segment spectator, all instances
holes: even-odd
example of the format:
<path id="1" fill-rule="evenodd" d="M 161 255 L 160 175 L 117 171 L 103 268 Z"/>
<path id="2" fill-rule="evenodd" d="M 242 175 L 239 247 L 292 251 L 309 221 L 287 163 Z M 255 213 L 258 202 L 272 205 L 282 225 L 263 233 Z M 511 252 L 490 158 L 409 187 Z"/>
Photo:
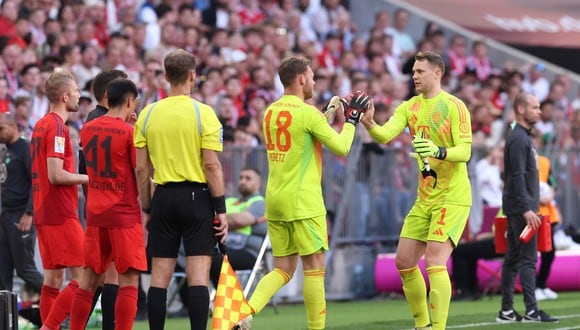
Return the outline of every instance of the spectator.
<path id="1" fill-rule="evenodd" d="M 483 81 L 487 79 L 491 72 L 493 66 L 488 56 L 488 48 L 484 40 L 478 40 L 474 42 L 473 41 L 471 54 L 467 58 L 467 65 L 475 68 L 476 74 L 479 81 Z"/>
<path id="2" fill-rule="evenodd" d="M 452 257 L 453 274 L 452 275 L 456 290 L 455 294 L 452 298 L 453 301 L 469 301 L 481 299 L 478 286 L 479 282 L 477 277 L 478 261 L 481 259 L 495 259 L 503 255 L 496 253 L 493 233 L 483 233 L 474 240 L 459 244 L 453 252 Z"/>
<path id="3" fill-rule="evenodd" d="M 23 65 L 22 60 L 23 49 L 17 44 L 9 41 L 7 45 L 3 48 L 1 52 L 3 61 L 5 66 L 4 70 L 4 74 L 9 84 L 10 95 L 14 94 L 18 88 L 18 73 L 21 69 Z"/>
<path id="4" fill-rule="evenodd" d="M 491 207 L 502 207 L 502 191 L 503 183 L 501 177 L 503 170 L 503 156 L 504 146 L 496 146 L 488 149 L 486 156 L 477 162 L 475 171 L 477 186 L 484 205 Z"/>
<path id="5" fill-rule="evenodd" d="M 81 60 L 80 64 L 73 67 L 72 72 L 75 76 L 78 81 L 79 86 L 83 86 L 91 79 L 98 74 L 102 69 L 98 67 L 98 57 L 99 53 L 96 47 L 89 44 L 81 46 Z"/>
<path id="6" fill-rule="evenodd" d="M 25 65 L 20 72 L 20 76 L 22 77 L 22 87 L 17 90 L 14 94 L 14 97 L 27 96 L 32 100 L 32 104 L 29 110 L 29 125 L 32 127 L 45 115 L 48 110 L 49 104 L 48 98 L 44 95 L 39 93 L 40 86 L 43 82 L 41 79 L 41 74 L 39 64 L 31 63 Z"/>
<path id="7" fill-rule="evenodd" d="M 167 83 L 164 76 L 164 71 L 161 62 L 154 58 L 150 58 L 145 61 L 144 68 L 141 79 L 142 85 L 140 89 L 140 101 L 137 107 L 138 112 L 148 104 L 156 102 L 166 97 L 167 93 L 165 86 Z"/>
<path id="8" fill-rule="evenodd" d="M 339 0 L 322 0 L 322 5 L 318 11 L 312 16 L 312 22 L 314 30 L 321 39 L 326 36 L 331 32 L 338 32 L 339 28 L 338 23 L 340 15 L 347 11 L 341 4 Z"/>
<path id="9" fill-rule="evenodd" d="M 231 231 L 228 235 L 226 242 L 228 249 L 228 259 L 234 270 L 247 270 L 252 269 L 256 261 L 262 241 L 264 240 L 267 231 L 264 216 L 265 205 L 263 196 L 260 195 L 261 183 L 261 172 L 254 168 L 245 168 L 240 171 L 238 183 L 238 191 L 239 197 L 231 197 L 226 199 L 226 203 L 228 226 Z M 223 256 L 217 255 L 212 258 L 212 264 L 210 274 L 211 280 L 215 288 L 217 287 Z"/>
<path id="10" fill-rule="evenodd" d="M 0 5 L 0 36 L 15 37 L 16 35 L 16 30 L 15 23 L 18 16 L 18 2 L 13 0 L 4 0 Z"/>
<path id="11" fill-rule="evenodd" d="M 34 127 L 30 123 L 29 117 L 32 104 L 32 99 L 28 96 L 25 95 L 18 97 L 13 101 L 15 121 L 16 121 L 19 131 L 26 139 L 30 139 Z"/>
<path id="12" fill-rule="evenodd" d="M 416 51 L 415 48 L 415 44 L 412 38 L 405 30 L 406 30 L 409 18 L 409 14 L 406 10 L 402 9 L 397 9 L 394 14 L 394 22 L 393 27 L 387 28 L 386 32 L 393 37 L 393 44 L 395 45 L 393 49 L 397 50 L 401 53 L 394 53 L 393 55 L 397 56 L 401 61 L 405 61 L 409 58 L 413 57 Z"/>
<path id="13" fill-rule="evenodd" d="M 530 67 L 529 73 L 526 76 L 522 83 L 522 90 L 529 93 L 536 95 L 536 96 L 540 102 L 545 100 L 549 94 L 550 87 L 550 83 L 548 81 L 543 75 L 545 71 L 545 65 L 542 63 L 538 63 Z"/>
<path id="14" fill-rule="evenodd" d="M 11 98 L 9 94 L 9 90 L 8 81 L 3 75 L 0 75 L 0 113 L 4 113 L 9 111 L 10 110 Z"/>
<path id="15" fill-rule="evenodd" d="M 544 141 L 553 141 L 556 135 L 555 127 L 553 119 L 554 113 L 554 103 L 551 99 L 547 99 L 540 103 L 540 107 L 541 111 L 540 120 L 536 123 L 535 127 L 541 135 Z"/>
<path id="16" fill-rule="evenodd" d="M 450 47 L 447 53 L 448 57 L 450 61 L 451 74 L 456 78 L 462 77 L 465 71 L 467 64 L 467 59 L 466 50 L 467 42 L 464 36 L 457 34 L 451 38 Z"/>

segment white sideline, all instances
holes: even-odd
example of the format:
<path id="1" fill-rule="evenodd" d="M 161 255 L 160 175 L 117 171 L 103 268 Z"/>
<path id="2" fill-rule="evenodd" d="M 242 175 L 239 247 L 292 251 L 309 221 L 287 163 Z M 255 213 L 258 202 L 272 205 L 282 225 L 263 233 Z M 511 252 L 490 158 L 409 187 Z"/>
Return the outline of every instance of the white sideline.
<path id="1" fill-rule="evenodd" d="M 505 323 L 491 322 L 481 322 L 479 323 L 474 323 L 459 325 L 451 326 L 447 326 L 447 329 L 456 329 L 467 328 L 483 326 L 491 326 L 495 325 L 500 326 L 505 325 Z M 580 314 L 574 314 L 570 315 L 568 315 L 554 316 L 560 319 L 580 318 Z M 552 329 L 555 330 L 575 330 L 580 329 L 580 326 L 574 326 L 570 327 L 566 327 Z"/>

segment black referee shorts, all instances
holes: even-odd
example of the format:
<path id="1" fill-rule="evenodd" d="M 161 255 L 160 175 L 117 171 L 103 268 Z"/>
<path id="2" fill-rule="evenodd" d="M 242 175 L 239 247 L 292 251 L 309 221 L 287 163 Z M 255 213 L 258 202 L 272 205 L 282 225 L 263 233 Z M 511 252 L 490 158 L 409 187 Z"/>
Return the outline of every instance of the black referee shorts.
<path id="1" fill-rule="evenodd" d="M 160 184 L 156 187 L 151 206 L 151 216 L 148 246 L 152 257 L 169 258 L 176 258 L 182 238 L 186 255 L 191 256 L 206 255 L 211 256 L 215 254 L 215 247 L 217 240 L 214 235 L 213 226 L 214 212 L 209 189 L 206 184 L 190 182 Z"/>

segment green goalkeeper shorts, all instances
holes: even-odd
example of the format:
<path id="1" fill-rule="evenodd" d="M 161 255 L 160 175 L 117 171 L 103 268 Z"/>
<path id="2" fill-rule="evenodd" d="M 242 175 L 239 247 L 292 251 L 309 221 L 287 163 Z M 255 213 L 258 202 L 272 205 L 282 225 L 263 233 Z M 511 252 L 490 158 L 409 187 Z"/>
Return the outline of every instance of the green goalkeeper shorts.
<path id="1" fill-rule="evenodd" d="M 470 206 L 444 204 L 428 205 L 417 201 L 409 212 L 404 221 L 400 236 L 403 237 L 425 242 L 430 241 L 445 242 L 448 238 L 457 246 L 465 228 L 470 211 Z"/>

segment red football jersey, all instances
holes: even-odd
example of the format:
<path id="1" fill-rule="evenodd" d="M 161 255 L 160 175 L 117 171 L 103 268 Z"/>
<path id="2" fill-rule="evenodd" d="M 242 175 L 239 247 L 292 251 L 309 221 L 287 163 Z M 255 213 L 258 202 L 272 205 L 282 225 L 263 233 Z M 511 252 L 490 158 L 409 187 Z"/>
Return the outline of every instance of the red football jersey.
<path id="1" fill-rule="evenodd" d="M 32 176 L 33 192 L 34 220 L 36 224 L 45 225 L 54 225 L 63 224 L 66 218 L 78 219 L 78 191 L 76 185 L 58 185 L 49 183 L 47 168 L 47 158 L 52 157 L 63 159 L 63 166 L 64 170 L 75 173 L 75 165 L 68 128 L 60 116 L 50 111 L 40 120 L 36 123 L 31 140 Z"/>
<path id="2" fill-rule="evenodd" d="M 121 119 L 108 116 L 102 116 L 84 125 L 81 131 L 80 136 L 86 163 L 87 173 L 89 177 L 86 208 L 87 225 L 111 228 L 116 227 L 129 227 L 141 222 L 141 212 L 139 206 L 137 184 L 134 170 L 136 161 L 135 148 L 133 144 L 133 127 Z"/>

